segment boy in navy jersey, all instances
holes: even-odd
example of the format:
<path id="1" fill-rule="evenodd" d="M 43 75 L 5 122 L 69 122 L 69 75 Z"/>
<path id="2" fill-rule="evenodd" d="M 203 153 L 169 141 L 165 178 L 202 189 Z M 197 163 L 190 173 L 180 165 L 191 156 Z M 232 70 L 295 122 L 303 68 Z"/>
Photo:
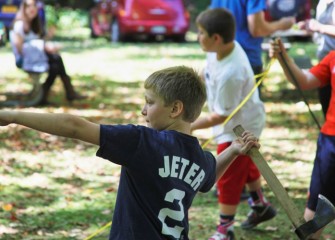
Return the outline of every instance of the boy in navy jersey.
<path id="1" fill-rule="evenodd" d="M 206 90 L 198 75 L 193 69 L 181 66 L 164 69 L 153 73 L 145 82 L 145 103 L 142 113 L 149 127 L 134 125 L 100 125 L 69 114 L 37 113 L 14 111 L 0 111 L 0 125 L 4 126 L 13 123 L 23 125 L 39 131 L 66 137 L 77 139 L 100 146 L 96 155 L 122 166 L 117 199 L 113 218 L 113 222 L 109 238 L 123 240 L 188 239 L 189 226 L 188 221 L 188 210 L 196 193 L 209 191 L 230 163 L 241 153 L 245 153 L 253 146 L 259 147 L 257 140 L 250 132 L 245 132 L 242 139 L 237 140 L 225 151 L 215 159 L 211 153 L 203 151 L 197 139 L 191 135 L 190 125 L 199 115 L 206 99 Z"/>

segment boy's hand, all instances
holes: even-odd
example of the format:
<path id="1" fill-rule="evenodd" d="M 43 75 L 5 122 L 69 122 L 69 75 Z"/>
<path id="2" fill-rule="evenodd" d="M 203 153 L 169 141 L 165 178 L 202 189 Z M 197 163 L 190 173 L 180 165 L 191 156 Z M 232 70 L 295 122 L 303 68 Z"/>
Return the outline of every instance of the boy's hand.
<path id="1" fill-rule="evenodd" d="M 306 21 L 301 21 L 297 22 L 296 27 L 297 25 L 298 29 L 303 30 L 308 30 L 308 20 L 304 20 Z"/>
<path id="2" fill-rule="evenodd" d="M 321 24 L 315 19 L 310 19 L 308 20 L 303 21 L 299 22 L 298 21 L 297 27 L 298 25 L 299 29 L 305 30 L 311 33 L 315 32 L 319 32 L 320 30 Z"/>
<path id="3" fill-rule="evenodd" d="M 246 131 L 242 133 L 242 137 L 237 138 L 235 141 L 233 141 L 231 146 L 234 148 L 236 154 L 240 155 L 241 154 L 246 154 L 252 147 L 256 147 L 258 149 L 260 148 L 260 144 L 258 142 L 258 138 L 255 137 L 251 132 L 247 131 Z"/>
<path id="4" fill-rule="evenodd" d="M 284 45 L 281 40 L 282 39 L 278 38 L 274 40 L 272 40 L 270 41 L 269 56 L 270 58 L 275 57 L 277 58 L 280 53 L 286 54 L 286 51 Z"/>
<path id="5" fill-rule="evenodd" d="M 279 20 L 281 25 L 281 30 L 287 30 L 291 28 L 296 22 L 295 17 L 284 17 Z"/>
<path id="6" fill-rule="evenodd" d="M 314 19 L 310 19 L 308 22 L 307 29 L 308 30 L 312 32 L 320 32 L 321 27 L 321 23 Z"/>

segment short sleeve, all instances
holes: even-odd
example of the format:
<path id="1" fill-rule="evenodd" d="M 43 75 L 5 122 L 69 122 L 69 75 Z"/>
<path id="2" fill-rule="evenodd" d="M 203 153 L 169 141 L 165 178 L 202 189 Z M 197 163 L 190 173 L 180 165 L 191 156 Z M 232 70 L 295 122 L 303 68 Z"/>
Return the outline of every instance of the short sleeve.
<path id="1" fill-rule="evenodd" d="M 212 0 L 210 6 L 210 8 L 217 8 L 221 7 L 220 1 L 218 0 Z"/>
<path id="2" fill-rule="evenodd" d="M 13 28 L 13 32 L 19 35 L 20 35 L 23 39 L 25 34 L 24 31 L 24 26 L 23 21 L 15 21 Z"/>
<path id="3" fill-rule="evenodd" d="M 251 0 L 247 1 L 246 2 L 246 11 L 247 15 L 250 15 L 255 14 L 259 12 L 264 11 L 266 8 L 266 4 L 265 0 L 257 0 L 249 1 Z"/>
<path id="4" fill-rule="evenodd" d="M 309 70 L 321 83 L 321 86 L 325 86 L 325 85 L 329 84 L 329 83 L 331 79 L 333 68 L 332 66 L 335 66 L 335 51 L 332 51 L 322 59 L 320 63 L 313 67 Z"/>
<path id="5" fill-rule="evenodd" d="M 129 162 L 133 157 L 139 144 L 139 140 L 141 135 L 141 131 L 137 127 L 133 125 L 100 125 L 100 147 L 97 152 L 97 156 L 111 161 L 117 164 L 125 166 L 127 165 L 127 161 Z"/>
<path id="6" fill-rule="evenodd" d="M 210 191 L 213 186 L 214 186 L 216 178 L 216 160 L 214 156 L 209 152 L 205 151 L 206 160 L 207 170 L 206 174 L 208 174 L 207 181 L 204 182 L 204 183 L 199 190 L 199 191 L 204 193 Z"/>

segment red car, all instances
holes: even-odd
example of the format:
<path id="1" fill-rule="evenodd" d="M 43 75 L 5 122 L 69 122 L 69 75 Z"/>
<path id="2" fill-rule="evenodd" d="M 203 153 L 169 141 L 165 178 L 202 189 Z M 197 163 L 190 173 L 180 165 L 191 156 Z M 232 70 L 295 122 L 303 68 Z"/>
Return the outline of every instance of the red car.
<path id="1" fill-rule="evenodd" d="M 183 0 L 99 0 L 91 10 L 90 17 L 91 37 L 105 36 L 109 36 L 112 42 L 122 41 L 130 37 L 142 36 L 151 37 L 162 36 L 165 38 L 170 38 L 176 41 L 184 41 L 186 32 L 188 31 L 190 24 L 190 15 L 184 5 Z"/>

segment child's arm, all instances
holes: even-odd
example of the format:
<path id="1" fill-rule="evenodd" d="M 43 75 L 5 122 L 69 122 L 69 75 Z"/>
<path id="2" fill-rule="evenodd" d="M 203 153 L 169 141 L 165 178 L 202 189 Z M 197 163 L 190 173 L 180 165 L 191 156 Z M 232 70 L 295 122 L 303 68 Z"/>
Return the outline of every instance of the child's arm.
<path id="1" fill-rule="evenodd" d="M 245 154 L 253 147 L 255 147 L 259 148 L 260 146 L 257 139 L 254 135 L 247 131 L 246 131 L 242 133 L 242 138 L 239 138 L 232 142 L 230 146 L 217 156 L 216 161 L 217 159 L 216 170 L 216 181 L 221 177 L 229 166 L 235 159 L 238 155 Z"/>
<path id="2" fill-rule="evenodd" d="M 39 113 L 24 112 L 18 111 L 8 111 L 0 110 L 0 125 L 5 126 L 9 124 L 14 123 L 28 127 L 39 131 L 44 132 L 51 134 L 80 140 L 97 145 L 99 145 L 100 131 L 100 125 L 88 121 L 79 117 L 68 114 Z"/>
<path id="3" fill-rule="evenodd" d="M 216 125 L 222 124 L 226 119 L 227 118 L 226 116 L 222 116 L 214 112 L 212 113 L 205 117 L 200 117 L 194 121 L 191 125 L 191 131 L 197 130 L 198 129 L 202 129 L 212 127 Z"/>
<path id="4" fill-rule="evenodd" d="M 257 37 L 263 37 L 268 36 L 279 30 L 285 30 L 290 29 L 295 22 L 295 18 L 293 17 L 284 17 L 276 21 L 268 22 L 265 18 L 263 10 L 253 14 L 248 15 L 247 17 L 248 29 L 252 36 L 256 38 Z"/>
<path id="5" fill-rule="evenodd" d="M 319 87 L 321 83 L 320 82 L 315 76 L 308 71 L 304 71 L 297 66 L 293 60 L 289 56 L 281 40 L 279 39 L 274 40 L 276 41 L 271 41 L 269 52 L 269 56 L 278 58 L 278 60 L 284 71 L 285 75 L 291 83 L 295 85 L 295 82 L 292 76 L 293 73 L 295 80 L 299 83 L 299 87 L 303 90 L 313 89 L 314 88 Z"/>

